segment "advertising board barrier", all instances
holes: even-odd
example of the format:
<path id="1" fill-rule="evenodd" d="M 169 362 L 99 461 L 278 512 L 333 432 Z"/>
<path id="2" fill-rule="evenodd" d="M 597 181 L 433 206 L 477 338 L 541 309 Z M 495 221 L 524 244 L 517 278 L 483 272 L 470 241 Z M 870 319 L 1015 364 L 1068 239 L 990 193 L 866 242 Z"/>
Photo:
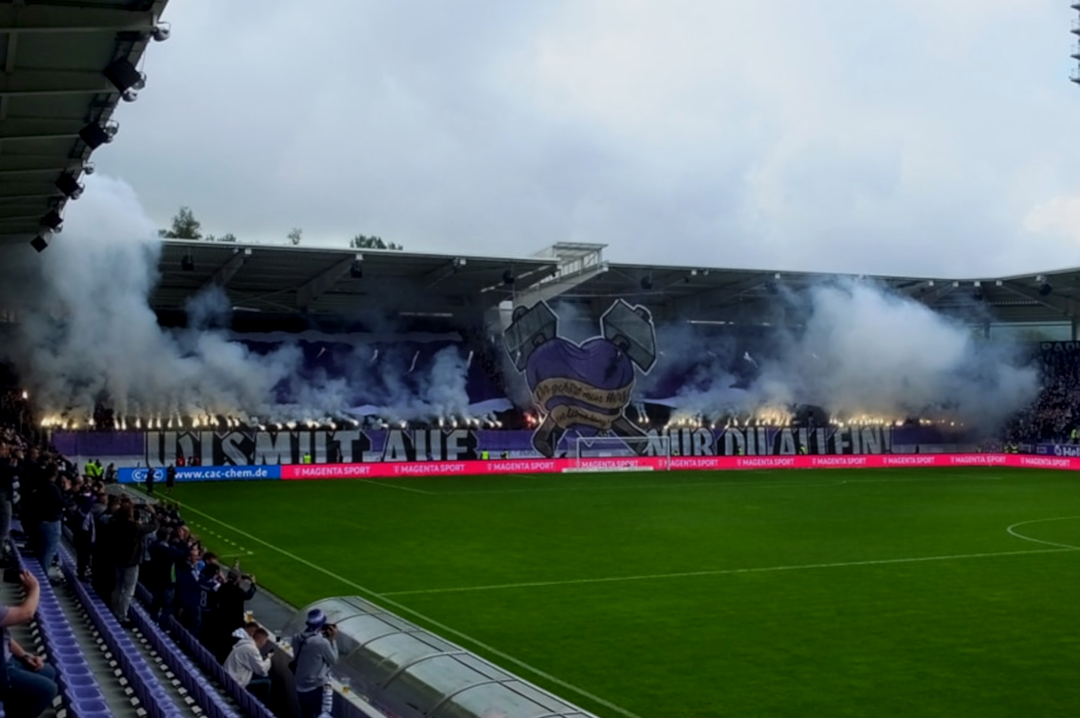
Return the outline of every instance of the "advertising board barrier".
<path id="1" fill-rule="evenodd" d="M 671 457 L 670 470 L 756 470 L 838 468 L 891 468 L 985 466 L 1038 468 L 1080 471 L 1080 458 L 985 453 L 975 454 L 897 454 L 891 455 L 714 457 Z M 661 457 L 627 457 L 577 460 L 561 459 L 521 459 L 478 461 L 305 465 L 281 466 L 281 479 L 288 480 L 350 478 L 398 478 L 412 476 L 438 476 L 500 474 L 557 473 L 588 468 L 597 471 L 628 469 L 666 470 L 669 459 Z"/>
<path id="2" fill-rule="evenodd" d="M 1076 458 L 1080 458 L 1080 444 L 1040 444 L 1035 447 L 1035 453 L 1041 456 L 1071 457 Z"/>
<path id="3" fill-rule="evenodd" d="M 401 478 L 431 476 L 453 476 L 562 473 L 571 471 L 668 470 L 684 471 L 701 470 L 717 471 L 846 468 L 891 468 L 987 466 L 992 467 L 1033 468 L 1080 471 L 1080 457 L 987 453 L 972 454 L 917 454 L 806 456 L 684 457 L 626 457 L 567 459 L 511 459 L 450 461 L 197 467 L 177 468 L 177 483 L 220 481 L 360 479 Z M 120 483 L 145 483 L 149 468 L 119 469 Z M 155 482 L 164 483 L 165 468 L 155 468 Z"/>
<path id="4" fill-rule="evenodd" d="M 276 480 L 281 478 L 282 465 L 260 465 L 254 466 L 179 467 L 176 470 L 176 483 L 219 481 L 265 480 Z M 154 471 L 155 482 L 164 483 L 166 479 L 166 469 L 160 467 L 152 469 L 145 467 L 118 469 L 118 482 L 124 484 L 143 483 L 147 480 L 149 471 Z"/>

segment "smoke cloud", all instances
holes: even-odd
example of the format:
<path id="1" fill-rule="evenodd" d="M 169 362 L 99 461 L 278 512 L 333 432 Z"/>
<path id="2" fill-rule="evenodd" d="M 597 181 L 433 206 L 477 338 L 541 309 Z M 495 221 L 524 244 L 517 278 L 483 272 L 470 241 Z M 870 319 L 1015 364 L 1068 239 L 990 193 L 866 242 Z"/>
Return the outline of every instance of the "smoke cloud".
<path id="1" fill-rule="evenodd" d="M 232 307 L 225 292 L 214 286 L 188 301 L 188 327 L 173 331 L 160 327 L 148 301 L 156 281 L 161 245 L 156 226 L 144 213 L 133 190 L 124 182 L 97 175 L 87 178 L 85 196 L 69 206 L 64 231 L 54 239 L 52 248 L 36 257 L 17 256 L 5 264 L 6 301 L 17 299 L 23 313 L 5 352 L 39 405 L 54 415 L 64 414 L 78 421 L 90 416 L 99 402 L 114 410 L 117 417 L 143 417 L 158 421 L 184 417 L 256 417 L 263 421 L 285 421 L 343 415 L 358 387 L 369 390 L 378 378 L 377 392 L 403 420 L 449 415 L 465 416 L 468 409 L 465 360 L 457 348 L 445 348 L 409 378 L 399 361 L 370 362 L 375 350 L 371 346 L 357 347 L 346 361 L 346 371 L 332 376 L 321 370 L 305 376 L 303 348 L 296 342 L 278 344 L 262 354 L 233 339 L 228 332 Z"/>
<path id="2" fill-rule="evenodd" d="M 761 330 L 758 342 L 747 338 L 733 344 L 729 338 L 703 342 L 700 333 L 659 333 L 677 343 L 664 345 L 665 354 L 674 355 L 687 379 L 676 395 L 677 414 L 715 419 L 739 414 L 787 413 L 797 405 L 821 406 L 839 421 L 870 419 L 895 421 L 921 417 L 945 417 L 970 426 L 993 428 L 1034 400 L 1040 389 L 1040 375 L 1018 347 L 978 340 L 970 323 L 939 314 L 924 305 L 871 281 L 839 280 L 816 285 L 803 292 L 779 297 L 778 304 L 797 328 Z M 662 365 L 659 373 L 671 373 L 670 365 Z"/>

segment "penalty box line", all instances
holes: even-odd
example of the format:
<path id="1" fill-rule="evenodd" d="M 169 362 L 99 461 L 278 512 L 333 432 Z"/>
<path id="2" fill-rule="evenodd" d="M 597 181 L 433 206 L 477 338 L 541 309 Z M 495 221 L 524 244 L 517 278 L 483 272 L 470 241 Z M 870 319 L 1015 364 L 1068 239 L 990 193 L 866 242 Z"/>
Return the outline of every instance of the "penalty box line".
<path id="1" fill-rule="evenodd" d="M 534 588 L 686 578 L 837 568 L 960 560 L 1039 554 L 1060 553 L 1080 550 L 1080 548 L 1063 546 L 1058 548 L 1036 549 L 1002 552 L 980 553 L 842 562 L 741 568 L 626 576 L 526 582 L 478 586 L 424 589 L 386 592 L 382 596 L 399 596 L 475 592 L 527 588 Z"/>
<path id="2" fill-rule="evenodd" d="M 452 635 L 468 643 L 551 683 L 559 686 L 628 718 L 642 718 L 636 714 L 586 690 L 548 673 L 445 624 L 437 621 L 383 594 L 367 588 L 297 555 L 227 523 L 189 505 L 185 504 L 182 510 L 192 512 L 218 524 L 226 529 L 274 551 L 315 571 L 327 576 L 403 613 L 409 614 L 445 634 Z"/>

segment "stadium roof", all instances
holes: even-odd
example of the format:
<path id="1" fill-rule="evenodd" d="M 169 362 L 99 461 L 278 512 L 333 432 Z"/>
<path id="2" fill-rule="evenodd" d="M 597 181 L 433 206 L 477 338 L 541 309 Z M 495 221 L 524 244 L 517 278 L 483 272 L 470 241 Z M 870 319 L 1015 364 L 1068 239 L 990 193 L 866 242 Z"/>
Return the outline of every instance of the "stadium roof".
<path id="1" fill-rule="evenodd" d="M 490 309 L 507 300 L 528 304 L 541 299 L 578 302 L 601 312 L 614 297 L 649 306 L 657 318 L 671 317 L 737 322 L 765 315 L 785 288 L 798 289 L 827 280 L 837 275 L 763 270 L 611 263 L 603 259 L 604 244 L 557 244 L 530 258 L 427 254 L 382 250 L 361 250 L 166 240 L 160 262 L 161 280 L 151 299 L 155 310 L 181 311 L 188 297 L 212 283 L 225 287 L 235 308 L 272 313 L 359 314 L 369 305 L 384 311 L 433 315 L 454 315 Z M 1068 322 L 1080 316 L 1080 268 L 1037 274 L 979 278 L 917 277 L 869 277 L 942 312 L 971 314 L 983 312 L 995 321 L 1006 323 Z"/>
<path id="2" fill-rule="evenodd" d="M 736 321 L 761 314 L 768 305 L 776 305 L 776 294 L 785 289 L 796 290 L 837 277 L 829 274 L 767 270 L 725 269 L 684 266 L 659 266 L 632 264 L 608 264 L 605 271 L 594 273 L 583 281 L 565 287 L 561 294 L 563 298 L 581 301 L 618 296 L 689 318 Z M 1080 315 L 1080 269 L 1017 276 L 972 278 L 845 275 L 851 278 L 880 282 L 943 313 L 985 317 L 1001 323 L 1042 323 L 1068 321 Z"/>
<path id="3" fill-rule="evenodd" d="M 487 310 L 555 273 L 559 263 L 552 258 L 488 258 L 463 255 L 420 254 L 391 250 L 317 248 L 177 240 L 166 240 L 160 262 L 161 279 L 150 300 L 157 311 L 181 311 L 187 299 L 203 288 L 218 285 L 225 289 L 235 310 L 280 313 L 360 315 L 370 306 L 382 312 L 440 316 Z"/>
<path id="4" fill-rule="evenodd" d="M 0 60 L 5 68 L 0 78 L 0 243 L 28 242 L 49 230 L 42 219 L 52 211 L 61 213 L 72 185 L 66 195 L 56 183 L 65 174 L 77 183 L 96 144 L 112 138 L 111 116 L 122 96 L 117 84 L 106 77 L 105 69 L 128 70 L 126 85 L 134 78 L 130 70 L 137 66 L 168 0 L 89 0 L 77 3 L 61 0 L 37 0 L 33 3 L 13 2 L 0 3 Z"/>

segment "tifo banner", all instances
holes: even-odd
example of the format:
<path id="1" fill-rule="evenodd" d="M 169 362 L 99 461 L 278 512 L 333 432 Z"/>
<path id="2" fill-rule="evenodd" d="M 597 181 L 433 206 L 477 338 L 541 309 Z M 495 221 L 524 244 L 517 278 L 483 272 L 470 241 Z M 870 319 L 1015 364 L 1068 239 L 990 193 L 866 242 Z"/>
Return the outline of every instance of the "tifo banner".
<path id="1" fill-rule="evenodd" d="M 536 449 L 534 432 L 523 430 L 443 429 L 354 429 L 308 429 L 257 431 L 251 429 L 83 433 L 54 432 L 54 444 L 78 449 L 64 454 L 84 460 L 95 459 L 121 466 L 242 466 L 300 464 L 309 455 L 313 464 L 447 461 L 479 460 L 485 450 L 492 457 L 508 456 L 515 459 L 576 458 L 578 434 L 567 432 L 559 438 L 555 454 L 550 457 Z M 672 454 L 684 457 L 726 456 L 845 455 L 962 451 L 963 435 L 934 427 L 830 426 L 813 428 L 770 427 L 647 429 L 639 434 L 650 441 L 631 442 L 624 448 L 607 443 L 593 448 L 586 443 L 581 448 L 582 456 L 640 452 L 644 457 L 666 454 L 661 436 L 667 436 Z"/>
<path id="2" fill-rule="evenodd" d="M 1080 471 L 1080 458 L 1003 454 L 909 454 L 903 455 L 721 457 L 627 457 L 568 459 L 473 460 L 463 461 L 373 463 L 267 466 L 232 466 L 177 469 L 177 482 L 253 480 L 296 480 L 401 478 L 423 476 L 453 476 L 562 473 L 571 471 L 666 470 L 680 471 L 703 470 L 713 471 L 848 468 L 972 467 L 977 466 L 1050 469 Z M 144 483 L 150 469 L 121 469 L 120 478 L 121 483 Z M 165 469 L 155 468 L 155 482 L 165 481 Z"/>
<path id="3" fill-rule="evenodd" d="M 520 306 L 513 311 L 513 321 L 503 333 L 507 351 L 517 370 L 524 375 L 534 404 L 544 417 L 532 436 L 532 446 L 544 457 L 553 458 L 557 455 L 564 436 L 569 432 L 592 434 L 599 432 L 618 437 L 645 437 L 645 430 L 628 419 L 624 413 L 633 395 L 637 371 L 647 375 L 657 360 L 656 332 L 651 315 L 644 306 L 632 306 L 620 298 L 614 302 L 601 317 L 596 335 L 579 344 L 559 334 L 559 317 L 545 301 L 528 307 Z M 634 447 L 642 446 L 640 442 L 632 442 Z"/>
<path id="4" fill-rule="evenodd" d="M 176 479 L 177 483 L 216 481 L 264 480 L 281 479 L 281 466 L 263 466 L 225 466 L 180 468 L 176 469 Z M 147 481 L 150 471 L 154 472 L 155 482 L 165 483 L 167 468 L 122 468 L 118 470 L 118 482 L 123 483 L 143 483 Z"/>

